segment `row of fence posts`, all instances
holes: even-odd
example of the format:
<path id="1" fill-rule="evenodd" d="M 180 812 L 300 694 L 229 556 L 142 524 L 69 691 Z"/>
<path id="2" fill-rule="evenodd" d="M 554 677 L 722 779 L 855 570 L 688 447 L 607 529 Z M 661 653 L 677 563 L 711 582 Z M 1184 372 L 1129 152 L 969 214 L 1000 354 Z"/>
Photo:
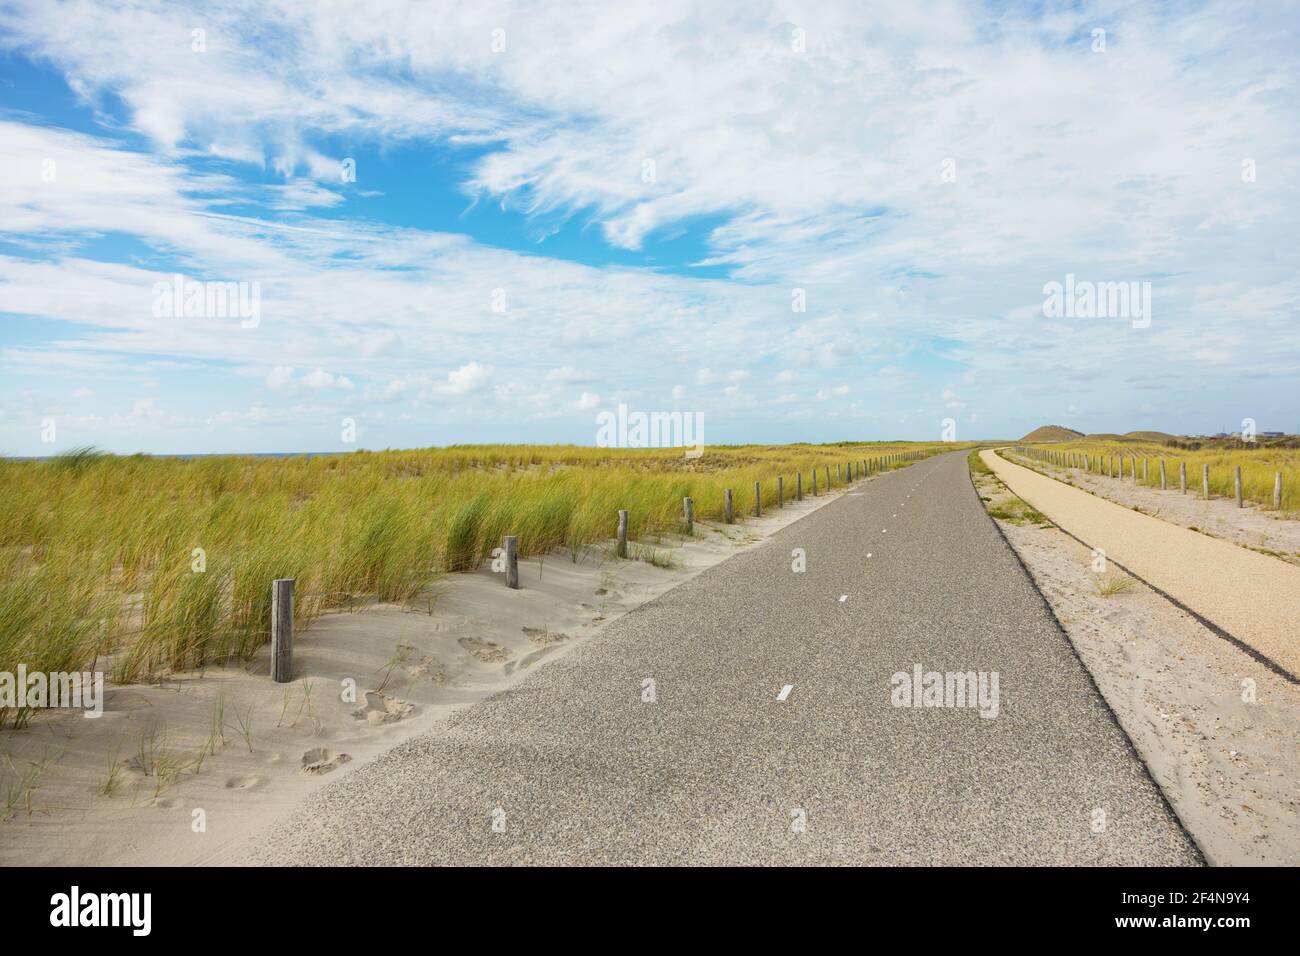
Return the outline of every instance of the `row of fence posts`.
<path id="1" fill-rule="evenodd" d="M 1093 473 L 1124 479 L 1125 471 L 1124 455 L 1106 455 L 1103 463 L 1103 455 L 1017 446 L 1017 451 L 1026 457 L 1068 468 L 1074 468 Z M 1241 466 L 1237 464 L 1234 468 L 1234 494 L 1236 506 L 1240 508 L 1244 506 L 1243 499 Z M 1281 471 L 1276 471 L 1273 490 L 1273 510 L 1281 510 L 1283 484 Z M 1202 498 L 1210 500 L 1210 472 L 1208 463 L 1202 465 Z M 1181 493 L 1187 494 L 1188 480 L 1186 461 L 1179 461 L 1179 484 Z M 1159 464 L 1161 490 L 1168 490 L 1168 479 L 1165 459 L 1161 458 Z M 1137 483 L 1137 457 L 1130 455 L 1129 473 L 1133 483 Z M 1144 457 L 1142 461 L 1142 483 L 1148 483 L 1148 458 Z"/>
<path id="2" fill-rule="evenodd" d="M 292 681 L 294 579 L 275 579 L 272 588 L 271 675 L 273 682 L 284 683 Z M 907 451 L 835 465 L 836 480 L 859 480 L 899 462 L 917 460 L 922 457 L 921 451 Z M 501 550 L 506 588 L 519 589 L 518 540 L 517 535 L 505 535 Z M 615 554 L 620 558 L 627 558 L 629 553 L 628 537 L 629 513 L 627 509 L 618 509 Z M 688 496 L 683 499 L 685 533 L 693 536 L 695 516 L 693 499 Z M 734 523 L 733 493 L 730 487 L 724 490 L 725 522 Z M 755 480 L 753 514 L 757 517 L 762 515 L 761 483 Z M 803 479 L 801 472 L 795 474 L 795 500 L 803 501 Z M 777 476 L 777 502 L 779 508 L 784 508 L 784 491 L 783 476 Z M 817 468 L 810 471 L 812 496 L 819 495 Z M 824 469 L 825 488 L 828 492 L 832 486 L 831 469 L 828 464 Z"/>

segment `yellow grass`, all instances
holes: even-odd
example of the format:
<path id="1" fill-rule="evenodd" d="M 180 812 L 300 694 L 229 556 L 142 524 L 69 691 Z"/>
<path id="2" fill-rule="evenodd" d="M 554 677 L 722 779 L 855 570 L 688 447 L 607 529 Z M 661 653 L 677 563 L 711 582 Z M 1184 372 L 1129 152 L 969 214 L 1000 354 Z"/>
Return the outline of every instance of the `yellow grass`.
<path id="1" fill-rule="evenodd" d="M 1165 445 L 1139 442 L 1110 442 L 1081 441 L 1056 443 L 1034 446 L 1058 454 L 1087 454 L 1093 461 L 1101 455 L 1104 475 L 1111 475 L 1111 462 L 1122 456 L 1125 480 L 1131 480 L 1133 459 L 1137 458 L 1137 483 L 1160 488 L 1160 461 L 1164 459 L 1169 489 L 1179 489 L 1179 464 L 1186 463 L 1188 494 L 1202 494 L 1202 467 L 1209 465 L 1210 497 L 1235 497 L 1234 468 L 1240 465 L 1242 473 L 1243 499 L 1272 510 L 1275 473 L 1282 472 L 1281 512 L 1288 517 L 1300 517 L 1300 450 L 1268 447 L 1223 449 L 1182 450 Z M 1147 461 L 1147 478 L 1143 480 L 1143 460 Z"/>
<path id="2" fill-rule="evenodd" d="M 784 475 L 789 497 L 798 471 L 808 491 L 813 466 L 825 488 L 825 468 L 908 449 L 951 450 L 954 445 L 734 446 L 708 449 L 700 459 L 686 459 L 681 449 L 620 450 L 562 446 L 481 446 L 291 458 L 217 457 L 193 459 L 105 456 L 82 451 L 43 461 L 0 460 L 0 670 L 80 671 L 110 653 L 116 678 L 126 680 L 247 656 L 269 637 L 271 580 L 296 579 L 295 619 L 303 627 L 324 611 L 355 606 L 365 600 L 410 601 L 442 573 L 478 568 L 506 534 L 516 534 L 523 557 L 567 548 L 573 553 L 613 535 L 618 508 L 630 510 L 630 536 L 680 531 L 683 496 L 694 497 L 697 520 L 721 520 L 726 487 L 734 490 L 737 521 L 752 511 L 753 482 L 761 481 L 765 509 L 776 505 L 776 476 Z"/>

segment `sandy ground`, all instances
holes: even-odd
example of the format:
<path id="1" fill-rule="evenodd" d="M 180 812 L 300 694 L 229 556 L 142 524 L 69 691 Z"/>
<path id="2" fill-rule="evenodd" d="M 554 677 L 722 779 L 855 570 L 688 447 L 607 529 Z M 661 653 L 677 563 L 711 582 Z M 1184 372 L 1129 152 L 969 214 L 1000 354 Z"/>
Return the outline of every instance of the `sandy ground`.
<path id="1" fill-rule="evenodd" d="M 1109 559 L 1172 597 L 1295 676 L 1300 672 L 1300 567 L 1123 507 L 1008 461 L 992 451 L 983 451 L 980 458 L 1019 496 L 1089 547 L 1101 549 Z"/>
<path id="2" fill-rule="evenodd" d="M 1155 592 L 1113 567 L 1101 575 L 1093 573 L 1093 552 L 1054 527 L 1003 521 L 997 522 L 1027 566 L 1097 684 L 1168 799 L 1210 863 L 1218 865 L 1296 865 L 1300 859 L 1300 688 L 1273 672 Z M 999 481 L 983 477 L 976 484 L 991 506 L 1012 497 Z M 1097 581 L 1112 582 L 1116 592 L 1104 597 Z"/>
<path id="3" fill-rule="evenodd" d="M 671 569 L 641 560 L 615 560 L 609 546 L 586 549 L 576 562 L 568 552 L 520 562 L 521 590 L 510 591 L 491 570 L 448 576 L 412 606 L 377 605 L 358 612 L 329 614 L 297 637 L 294 681 L 272 684 L 266 647 L 247 665 L 176 675 L 154 685 L 108 686 L 103 717 L 88 720 L 78 711 L 45 711 L 23 729 L 0 734 L 0 865 L 76 865 L 191 864 L 209 862 L 329 782 L 468 706 L 511 686 L 534 668 L 589 640 L 602 626 L 840 496 L 839 489 L 731 527 L 697 523 L 695 538 L 641 542 L 643 546 L 671 555 Z M 355 681 L 355 700 L 346 700 L 345 680 Z"/>
<path id="4" fill-rule="evenodd" d="M 1120 504 L 1172 523 L 1258 551 L 1263 551 L 1291 563 L 1300 564 L 1300 521 L 1246 501 L 1240 510 L 1231 498 L 1201 498 L 1200 474 L 1189 475 L 1189 491 L 1185 495 L 1178 490 L 1178 477 L 1176 469 L 1170 472 L 1170 489 L 1165 491 L 1133 483 L 1131 478 L 1123 480 L 1015 456 L 1018 463 Z M 1153 460 L 1151 467 L 1159 468 Z"/>

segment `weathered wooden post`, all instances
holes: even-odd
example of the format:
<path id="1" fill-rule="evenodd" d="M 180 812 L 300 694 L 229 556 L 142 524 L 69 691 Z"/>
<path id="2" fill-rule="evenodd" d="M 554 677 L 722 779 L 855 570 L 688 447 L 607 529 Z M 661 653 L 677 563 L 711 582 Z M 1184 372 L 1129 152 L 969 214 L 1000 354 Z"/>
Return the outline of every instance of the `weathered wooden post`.
<path id="1" fill-rule="evenodd" d="M 1281 510 L 1282 504 L 1282 471 L 1276 471 L 1275 476 L 1273 495 L 1273 506 L 1275 510 Z"/>
<path id="2" fill-rule="evenodd" d="M 627 558 L 628 554 L 628 510 L 619 509 L 618 513 L 617 536 L 616 555 L 620 558 Z"/>
<path id="3" fill-rule="evenodd" d="M 831 479 L 829 466 L 825 466 L 826 483 L 826 487 L 828 491 L 832 488 Z"/>
<path id="4" fill-rule="evenodd" d="M 693 499 L 689 496 L 683 498 L 684 508 L 684 516 L 686 531 L 687 535 L 693 535 L 694 512 Z"/>
<path id="5" fill-rule="evenodd" d="M 503 537 L 503 545 L 505 561 L 505 581 L 508 588 L 519 589 L 518 556 L 518 541 L 517 536 L 509 535 Z"/>
<path id="6" fill-rule="evenodd" d="M 1240 464 L 1234 468 L 1234 486 L 1236 507 L 1243 508 L 1242 474 Z"/>
<path id="7" fill-rule="evenodd" d="M 1163 458 L 1160 461 L 1160 484 L 1162 490 L 1167 490 L 1167 483 L 1166 464 Z"/>
<path id="8" fill-rule="evenodd" d="M 1202 482 L 1203 498 L 1208 501 L 1210 497 L 1209 470 L 1208 464 L 1203 464 L 1202 471 Z"/>
<path id="9" fill-rule="evenodd" d="M 732 489 L 728 488 L 725 491 L 725 521 L 728 525 L 734 522 L 733 509 L 733 500 Z"/>
<path id="10" fill-rule="evenodd" d="M 801 501 L 803 500 L 802 485 L 802 472 L 796 472 L 796 500 Z"/>
<path id="11" fill-rule="evenodd" d="M 293 679 L 293 611 L 294 579 L 275 579 L 273 583 L 271 617 L 271 675 L 274 682 L 286 683 Z"/>
<path id="12" fill-rule="evenodd" d="M 1148 459 L 1144 457 L 1143 462 L 1143 468 L 1142 483 L 1147 485 L 1148 479 Z"/>
<path id="13" fill-rule="evenodd" d="M 754 486 L 754 494 L 755 498 L 754 511 L 755 516 L 757 517 L 761 516 L 761 495 L 760 482 L 755 481 Z"/>
<path id="14" fill-rule="evenodd" d="M 815 466 L 810 470 L 811 480 L 811 490 L 814 497 L 818 495 L 817 478 L 817 474 Z"/>
<path id="15" fill-rule="evenodd" d="M 784 505 L 783 492 L 783 476 L 778 476 L 777 481 L 777 487 L 778 507 L 783 509 Z"/>
<path id="16" fill-rule="evenodd" d="M 1187 478 L 1186 461 L 1180 461 L 1180 490 L 1182 494 L 1186 494 L 1187 490 Z"/>

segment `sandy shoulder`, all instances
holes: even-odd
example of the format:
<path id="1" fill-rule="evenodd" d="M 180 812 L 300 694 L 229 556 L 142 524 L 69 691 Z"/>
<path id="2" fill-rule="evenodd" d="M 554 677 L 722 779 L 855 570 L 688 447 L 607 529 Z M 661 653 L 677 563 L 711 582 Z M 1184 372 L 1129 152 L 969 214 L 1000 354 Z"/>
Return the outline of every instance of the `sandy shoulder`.
<path id="1" fill-rule="evenodd" d="M 1063 529 L 1171 596 L 1294 675 L 1300 674 L 1300 568 L 1272 558 L 1123 507 L 1003 459 L 993 451 L 983 451 L 980 457 L 1013 492 Z"/>
<path id="2" fill-rule="evenodd" d="M 286 684 L 271 683 L 266 647 L 248 664 L 175 675 L 153 685 L 108 686 L 103 717 L 88 720 L 76 711 L 38 713 L 28 727 L 0 735 L 0 865 L 178 865 L 221 862 L 317 789 L 474 703 L 511 686 L 533 670 L 600 634 L 601 627 L 844 494 L 843 487 L 733 526 L 697 523 L 695 537 L 643 541 L 633 555 L 667 557 L 671 566 L 614 558 L 608 545 L 520 561 L 521 589 L 511 590 L 490 570 L 446 576 L 427 595 L 407 606 L 381 605 L 325 616 L 295 640 L 295 680 Z"/>

